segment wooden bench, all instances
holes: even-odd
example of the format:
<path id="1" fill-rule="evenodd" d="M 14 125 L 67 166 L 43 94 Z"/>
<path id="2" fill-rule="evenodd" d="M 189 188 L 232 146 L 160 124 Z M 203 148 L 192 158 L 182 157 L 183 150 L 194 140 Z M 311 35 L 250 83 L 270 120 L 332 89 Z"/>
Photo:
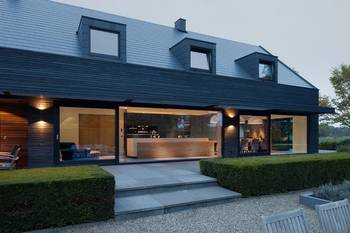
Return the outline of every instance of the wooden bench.
<path id="1" fill-rule="evenodd" d="M 342 200 L 344 201 L 339 201 L 321 205 L 317 205 L 316 208 L 317 214 L 320 222 L 321 230 L 322 233 L 350 233 L 350 205 L 349 200 Z"/>
<path id="2" fill-rule="evenodd" d="M 298 209 L 296 210 L 290 211 L 273 215 L 269 216 L 262 216 L 262 224 L 263 222 L 262 231 L 264 233 L 308 233 L 308 227 L 305 220 L 305 216 L 303 211 L 302 209 Z"/>

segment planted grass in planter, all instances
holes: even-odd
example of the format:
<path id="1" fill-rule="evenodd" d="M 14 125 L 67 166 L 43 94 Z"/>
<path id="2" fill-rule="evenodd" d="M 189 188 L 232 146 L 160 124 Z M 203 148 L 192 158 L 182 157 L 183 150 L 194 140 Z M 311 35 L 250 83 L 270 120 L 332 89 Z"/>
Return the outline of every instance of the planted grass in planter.
<path id="1" fill-rule="evenodd" d="M 331 183 L 324 185 L 321 186 L 314 191 L 313 196 L 323 199 L 331 201 L 337 201 L 341 200 L 348 199 L 350 200 L 350 181 L 344 181 L 344 182 L 340 184 L 334 185 Z"/>

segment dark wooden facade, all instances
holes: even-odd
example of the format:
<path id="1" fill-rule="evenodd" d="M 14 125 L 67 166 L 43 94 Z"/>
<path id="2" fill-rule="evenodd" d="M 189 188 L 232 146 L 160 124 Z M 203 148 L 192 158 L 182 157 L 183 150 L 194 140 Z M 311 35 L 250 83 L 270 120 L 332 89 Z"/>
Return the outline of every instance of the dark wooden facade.
<path id="1" fill-rule="evenodd" d="M 100 60 L 48 54 L 14 49 L 0 48 L 0 98 L 4 99 L 18 97 L 27 101 L 27 106 L 22 108 L 27 118 L 27 133 L 28 155 L 27 162 L 29 167 L 42 166 L 50 166 L 58 163 L 58 144 L 59 132 L 58 128 L 59 106 L 69 105 L 91 107 L 108 107 L 118 109 L 119 105 L 178 107 L 196 109 L 210 109 L 223 111 L 224 115 L 223 130 L 223 156 L 237 156 L 238 152 L 239 136 L 238 138 L 239 121 L 237 117 L 230 118 L 226 113 L 226 109 L 258 111 L 265 114 L 278 113 L 307 115 L 309 120 L 309 153 L 316 153 L 318 146 L 318 113 L 331 111 L 333 110 L 318 108 L 318 90 L 313 88 L 307 88 L 277 84 L 278 83 L 243 79 L 195 72 L 174 70 Z M 40 98 L 52 101 L 51 105 L 42 111 L 30 105 L 32 98 Z M 5 106 L 0 103 L 0 110 Z"/>

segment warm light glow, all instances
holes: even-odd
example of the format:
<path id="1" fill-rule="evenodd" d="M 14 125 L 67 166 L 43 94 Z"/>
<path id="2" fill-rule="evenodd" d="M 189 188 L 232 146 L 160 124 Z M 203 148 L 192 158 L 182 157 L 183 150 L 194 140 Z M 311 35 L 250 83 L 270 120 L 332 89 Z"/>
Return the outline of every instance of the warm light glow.
<path id="1" fill-rule="evenodd" d="M 50 124 L 48 122 L 41 120 L 38 121 L 33 124 L 34 128 L 38 131 L 37 132 L 41 134 L 47 132 L 47 131 L 50 127 Z"/>
<path id="2" fill-rule="evenodd" d="M 40 96 L 40 97 L 33 100 L 31 105 L 35 108 L 36 108 L 42 111 L 51 108 L 53 104 L 51 100 L 47 99 L 42 96 Z"/>
<path id="3" fill-rule="evenodd" d="M 41 128 L 45 128 L 47 126 L 47 122 L 46 122 L 42 120 L 41 120 L 37 122 L 38 127 Z"/>
<path id="4" fill-rule="evenodd" d="M 234 129 L 234 125 L 229 125 L 227 128 L 227 129 L 232 130 Z"/>
<path id="5" fill-rule="evenodd" d="M 232 109 L 226 109 L 225 111 L 226 115 L 230 118 L 234 118 L 236 116 L 236 112 Z"/>

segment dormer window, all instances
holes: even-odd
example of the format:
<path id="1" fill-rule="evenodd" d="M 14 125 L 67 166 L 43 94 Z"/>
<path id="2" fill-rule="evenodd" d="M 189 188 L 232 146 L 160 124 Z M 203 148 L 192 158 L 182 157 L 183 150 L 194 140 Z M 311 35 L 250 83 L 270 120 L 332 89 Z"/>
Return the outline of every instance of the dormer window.
<path id="1" fill-rule="evenodd" d="M 193 72 L 204 72 L 209 73 L 216 74 L 216 44 L 211 42 L 204 41 L 188 38 L 184 38 L 169 49 L 183 67 L 185 70 Z"/>
<path id="2" fill-rule="evenodd" d="M 190 53 L 191 61 L 191 68 L 194 69 L 199 69 L 209 71 L 211 70 L 211 58 L 210 51 L 203 50 L 197 49 L 192 48 Z"/>
<path id="3" fill-rule="evenodd" d="M 99 19 L 82 16 L 78 29 L 77 34 L 79 38 L 80 45 L 83 56 L 90 58 L 121 62 L 126 62 L 126 25 L 115 22 L 112 22 Z"/>
<path id="4" fill-rule="evenodd" d="M 274 76 L 273 71 L 274 73 L 273 64 L 272 62 L 264 61 L 260 61 L 259 64 L 259 78 L 263 79 L 272 80 Z"/>
<path id="5" fill-rule="evenodd" d="M 253 78 L 257 80 L 263 81 L 267 81 L 278 82 L 278 59 L 277 57 L 270 54 L 267 54 L 258 52 L 254 52 L 254 53 L 249 54 L 235 60 L 236 63 L 240 66 Z"/>
<path id="6" fill-rule="evenodd" d="M 119 57 L 119 35 L 117 32 L 113 32 L 95 29 L 94 28 L 90 28 L 90 51 L 91 53 L 100 54 Z"/>

